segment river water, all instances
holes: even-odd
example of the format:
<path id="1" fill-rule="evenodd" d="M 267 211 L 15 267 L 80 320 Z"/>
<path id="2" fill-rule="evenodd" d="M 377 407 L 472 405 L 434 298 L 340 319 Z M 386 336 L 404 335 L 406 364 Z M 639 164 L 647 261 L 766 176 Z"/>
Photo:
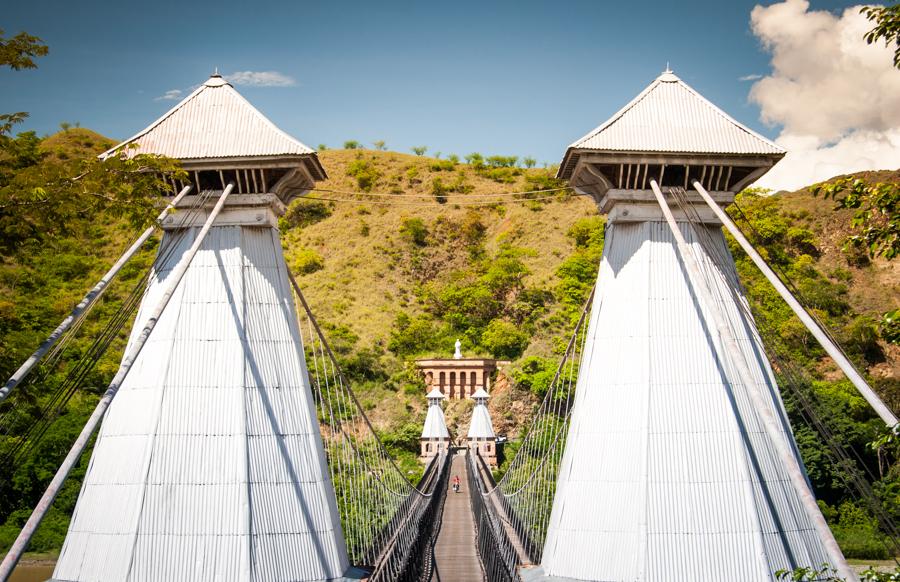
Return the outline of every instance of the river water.
<path id="1" fill-rule="evenodd" d="M 54 569 L 54 565 L 36 564 L 19 564 L 16 568 L 7 582 L 45 582 L 51 578 Z"/>

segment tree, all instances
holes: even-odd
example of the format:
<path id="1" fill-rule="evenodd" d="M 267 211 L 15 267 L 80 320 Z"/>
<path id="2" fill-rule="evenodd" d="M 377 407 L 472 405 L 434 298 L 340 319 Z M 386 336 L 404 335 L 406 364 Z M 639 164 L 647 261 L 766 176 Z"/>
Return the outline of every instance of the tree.
<path id="1" fill-rule="evenodd" d="M 889 260 L 900 254 L 900 183 L 879 183 L 871 184 L 859 178 L 841 178 L 829 183 L 821 183 L 811 187 L 811 192 L 816 196 L 820 194 L 837 202 L 838 208 L 856 210 L 850 224 L 860 233 L 849 238 L 849 244 L 866 249 L 871 257 L 883 256 Z"/>
<path id="2" fill-rule="evenodd" d="M 358 141 L 354 140 L 348 140 L 344 142 L 344 149 L 352 150 L 353 149 L 360 149 L 361 145 Z"/>
<path id="3" fill-rule="evenodd" d="M 33 69 L 37 66 L 33 59 L 48 54 L 48 48 L 40 38 L 21 32 L 15 36 L 8 39 L 4 37 L 4 31 L 0 28 L 0 67 L 7 66 L 14 70 Z M 14 125 L 24 120 L 28 116 L 28 112 L 17 112 L 9 114 L 0 114 L 0 138 L 9 133 Z"/>
<path id="4" fill-rule="evenodd" d="M 536 164 L 536 159 L 532 157 L 527 157 L 523 158 L 523 164 L 524 164 L 526 168 L 533 168 Z"/>
<path id="5" fill-rule="evenodd" d="M 372 143 L 376 150 L 382 151 L 386 150 L 386 142 L 383 140 L 377 140 L 373 142 Z"/>
<path id="6" fill-rule="evenodd" d="M 416 146 L 411 148 L 411 151 L 417 156 L 423 156 L 426 152 L 428 148 L 425 146 Z"/>
<path id="7" fill-rule="evenodd" d="M 175 160 L 147 154 L 131 155 L 128 150 L 102 161 L 94 155 L 69 154 L 63 149 L 46 151 L 44 144 L 30 131 L 13 138 L 7 137 L 0 144 L 0 250 L 9 251 L 31 242 L 35 243 L 64 236 L 84 227 L 84 223 L 101 212 L 108 212 L 110 217 L 127 219 L 135 227 L 147 226 L 159 211 L 158 205 L 161 195 L 171 194 L 170 177 L 185 178 L 186 175 Z"/>
<path id="8" fill-rule="evenodd" d="M 8 66 L 14 70 L 33 69 L 37 67 L 33 58 L 47 55 L 49 49 L 40 38 L 21 32 L 15 36 L 8 39 L 4 37 L 4 30 L 0 28 L 0 66 Z"/>
<path id="9" fill-rule="evenodd" d="M 872 44 L 884 39 L 886 47 L 895 44 L 893 63 L 896 68 L 900 68 L 900 3 L 889 7 L 873 6 L 862 7 L 861 11 L 870 21 L 875 22 L 875 27 L 866 33 L 864 37 L 867 43 Z"/>

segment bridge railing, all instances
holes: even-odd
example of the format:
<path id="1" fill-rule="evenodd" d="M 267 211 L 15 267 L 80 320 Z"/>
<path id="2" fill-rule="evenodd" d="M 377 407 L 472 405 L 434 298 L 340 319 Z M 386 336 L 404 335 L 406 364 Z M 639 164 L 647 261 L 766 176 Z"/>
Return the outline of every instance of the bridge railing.
<path id="1" fill-rule="evenodd" d="M 417 487 L 410 482 L 382 443 L 354 393 L 298 285 L 291 276 L 297 302 L 297 309 L 312 391 L 316 402 L 319 425 L 336 497 L 338 511 L 350 561 L 353 565 L 371 570 L 370 580 L 401 581 L 430 579 L 430 551 L 423 551 L 435 534 L 435 507 L 443 501 L 442 489 L 446 489 L 446 474 L 449 469 L 446 454 L 435 457 Z"/>
<path id="2" fill-rule="evenodd" d="M 430 582 L 434 569 L 434 546 L 439 530 L 443 506 L 446 496 L 450 465 L 448 453 L 443 453 L 433 459 L 419 487 L 425 493 L 411 494 L 396 515 L 390 526 L 391 534 L 388 542 L 380 551 L 380 556 L 369 578 L 370 582 Z"/>
<path id="3" fill-rule="evenodd" d="M 523 562 L 523 557 L 514 544 L 496 508 L 491 506 L 493 502 L 504 499 L 502 495 L 492 496 L 486 489 L 481 466 L 482 462 L 477 453 L 470 450 L 467 454 L 468 472 L 468 486 L 479 551 L 486 578 L 492 582 L 516 582 L 520 579 L 517 574 L 518 566 Z"/>
<path id="4" fill-rule="evenodd" d="M 550 520 L 556 485 L 575 397 L 575 391 L 588 325 L 588 317 L 594 296 L 592 289 L 552 381 L 520 447 L 500 481 L 495 485 L 486 464 L 476 453 L 469 455 L 471 486 L 482 560 L 491 580 L 518 580 L 517 567 L 524 564 L 536 564 L 540 562 Z"/>

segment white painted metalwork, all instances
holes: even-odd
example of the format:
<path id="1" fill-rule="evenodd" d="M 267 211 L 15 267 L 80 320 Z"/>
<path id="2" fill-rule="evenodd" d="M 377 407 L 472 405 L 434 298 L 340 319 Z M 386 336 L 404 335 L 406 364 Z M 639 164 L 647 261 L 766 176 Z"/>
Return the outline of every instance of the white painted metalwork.
<path id="1" fill-rule="evenodd" d="M 144 130 L 104 153 L 103 158 L 122 151 L 131 144 L 136 144 L 136 148 L 126 152 L 130 155 L 137 153 L 149 153 L 166 156 L 185 161 L 199 159 L 203 160 L 268 156 L 312 154 L 314 150 L 282 131 L 254 107 L 219 75 L 213 75 L 189 95 Z"/>
<path id="2" fill-rule="evenodd" d="M 608 120 L 569 146 L 572 149 L 588 149 L 609 151 L 738 154 L 782 154 L 784 149 L 738 122 L 707 100 L 673 73 L 668 71 L 662 74 L 634 99 Z"/>
<path id="3" fill-rule="evenodd" d="M 726 213 L 715 202 L 703 186 L 696 181 L 692 184 L 711 210 L 712 210 L 759 269 L 820 344 L 886 424 L 890 427 L 896 426 L 899 420 L 868 384 L 847 357 L 794 297 L 781 280 L 772 270 Z"/>
<path id="4" fill-rule="evenodd" d="M 158 283 L 156 292 L 150 301 L 146 301 L 146 311 L 135 326 L 120 368 L 93 412 L 34 510 L 0 565 L 0 580 L 5 581 L 11 574 L 17 563 L 70 473 L 87 447 L 91 438 L 103 419 L 117 394 L 128 381 L 130 373 L 140 361 L 152 333 L 163 316 L 182 279 L 188 270 L 234 186 L 230 184 L 224 191 L 190 247 L 184 251 L 178 262 L 171 264 L 166 277 Z M 98 505 L 95 509 L 97 519 L 109 515 L 110 506 Z M 125 578 L 93 575 L 90 580 L 122 580 Z M 99 438 L 94 450 L 95 455 L 99 444 Z M 65 580 L 80 580 L 83 578 L 68 578 Z M 109 502 L 124 501 L 120 498 Z M 110 548 L 104 548 L 100 555 Z"/>
<path id="5" fill-rule="evenodd" d="M 845 580 L 855 580 L 856 576 L 846 561 L 816 502 L 815 497 L 794 444 L 783 432 L 787 413 L 779 409 L 780 416 L 776 417 L 770 392 L 763 394 L 763 388 L 756 382 L 749 358 L 738 346 L 734 331 L 718 303 L 733 297 L 736 286 L 726 287 L 732 292 L 725 296 L 717 296 L 711 287 L 716 284 L 715 274 L 704 277 L 699 264 L 700 259 L 714 259 L 703 244 L 693 247 L 689 247 L 656 181 L 651 179 L 651 186 L 675 241 L 681 263 L 687 272 L 686 278 L 700 303 L 710 306 L 707 313 L 711 316 L 710 327 L 715 327 L 722 350 L 718 356 L 725 366 L 733 370 L 732 384 L 739 383 L 745 390 L 769 441 L 775 450 L 774 460 L 780 464 L 789 478 L 796 494 L 829 556 L 829 562 Z M 762 574 L 768 574 L 770 564 L 762 558 Z M 706 227 L 702 223 L 690 225 L 695 229 Z M 704 249 L 699 259 L 695 256 L 699 249 Z"/>
<path id="6" fill-rule="evenodd" d="M 792 443 L 784 409 L 758 337 L 737 306 L 724 300 L 714 307 L 700 303 L 679 262 L 672 235 L 664 222 L 650 221 L 609 225 L 585 347 L 542 565 L 547 575 L 584 580 L 671 580 L 674 571 L 680 580 L 772 580 L 775 569 L 819 565 L 830 560 L 752 405 L 747 390 L 722 363 L 720 342 L 706 325 L 710 309 L 725 309 L 747 361 L 753 363 L 753 379 L 767 396 L 772 413 L 780 420 L 784 441 Z M 716 265 L 703 256 L 704 266 L 736 281 L 733 265 Z M 710 236 L 728 253 L 719 228 L 710 225 Z M 689 230 L 683 233 L 701 257 L 703 252 Z"/>
<path id="7" fill-rule="evenodd" d="M 660 198 L 660 182 L 677 189 L 697 181 L 714 192 L 716 204 L 728 204 L 733 193 L 763 174 L 785 154 L 782 149 L 733 120 L 668 71 L 616 115 L 569 148 L 559 174 L 593 195 L 609 218 L 600 271 L 540 569 L 528 573 L 528 579 L 615 581 L 724 580 L 772 581 L 777 570 L 833 564 L 843 575 L 852 576 L 812 496 L 773 374 L 741 288 L 717 217 L 694 192 L 679 199 L 689 206 L 675 213 Z"/>
<path id="8" fill-rule="evenodd" d="M 441 403 L 446 398 L 439 390 L 435 388 L 426 397 L 429 404 L 421 436 L 421 439 L 449 439 L 450 437 Z"/>
<path id="9" fill-rule="evenodd" d="M 270 227 L 232 225 L 214 227 L 200 248 L 146 346 L 113 403 L 101 430 L 55 573 L 58 580 L 331 580 L 344 576 L 349 564 L 319 429 L 289 281 L 277 230 Z M 177 250 L 171 259 L 157 266 L 137 321 L 137 331 L 183 255 Z M 180 246 L 190 244 L 195 228 Z"/>
<path id="10" fill-rule="evenodd" d="M 483 388 L 479 388 L 471 397 L 475 402 L 475 406 L 473 410 L 469 428 L 467 435 L 468 439 L 495 439 L 495 435 L 489 411 L 487 407 L 488 394 Z"/>

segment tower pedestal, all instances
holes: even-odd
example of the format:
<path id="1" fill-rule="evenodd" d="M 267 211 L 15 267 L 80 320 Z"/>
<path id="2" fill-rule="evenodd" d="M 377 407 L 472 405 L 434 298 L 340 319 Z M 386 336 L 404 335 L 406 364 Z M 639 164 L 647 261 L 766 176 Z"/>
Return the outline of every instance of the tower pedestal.
<path id="1" fill-rule="evenodd" d="M 728 264 L 716 265 L 696 239 L 690 225 L 679 225 L 707 270 L 719 301 L 715 306 L 701 305 L 680 263 L 672 235 L 664 222 L 613 222 L 609 227 L 578 380 L 576 396 L 541 565 L 550 579 L 663 581 L 668 580 L 725 580 L 770 581 L 775 570 L 820 565 L 829 559 L 749 400 L 747 389 L 730 369 L 709 315 L 709 308 L 725 312 L 757 382 L 768 396 L 768 404 L 785 429 L 782 435 L 796 452 L 779 393 L 753 324 L 732 297 L 725 280 L 736 286 L 738 279 L 719 227 L 703 225 Z"/>
<path id="2" fill-rule="evenodd" d="M 222 216 L 223 225 L 213 227 L 108 411 L 98 437 L 54 577 L 71 581 L 181 580 L 335 580 L 348 573 L 349 564 L 320 433 L 291 292 L 278 234 L 272 223 L 278 208 L 271 195 L 234 196 Z M 190 226 L 164 233 L 161 262 L 153 275 L 133 328 L 137 334 L 164 289 L 167 277 L 196 236 L 199 227 Z M 184 208 L 169 217 L 169 225 L 178 225 Z"/>

